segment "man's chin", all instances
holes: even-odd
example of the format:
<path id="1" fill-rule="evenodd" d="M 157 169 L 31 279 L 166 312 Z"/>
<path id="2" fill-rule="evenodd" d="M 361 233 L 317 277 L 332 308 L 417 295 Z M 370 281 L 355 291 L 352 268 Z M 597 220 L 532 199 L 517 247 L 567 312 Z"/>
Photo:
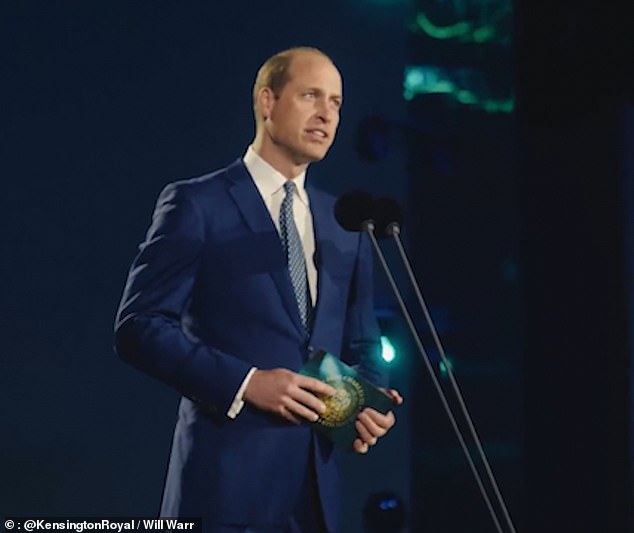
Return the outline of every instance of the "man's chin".
<path id="1" fill-rule="evenodd" d="M 330 146 L 325 147 L 319 146 L 314 146 L 300 151 L 296 151 L 294 155 L 294 160 L 297 165 L 303 165 L 312 163 L 320 161 L 325 158 L 329 150 Z"/>
<path id="2" fill-rule="evenodd" d="M 305 154 L 310 163 L 320 161 L 325 158 L 328 152 L 329 148 L 330 147 L 324 148 L 326 149 L 312 150 L 310 151 Z"/>

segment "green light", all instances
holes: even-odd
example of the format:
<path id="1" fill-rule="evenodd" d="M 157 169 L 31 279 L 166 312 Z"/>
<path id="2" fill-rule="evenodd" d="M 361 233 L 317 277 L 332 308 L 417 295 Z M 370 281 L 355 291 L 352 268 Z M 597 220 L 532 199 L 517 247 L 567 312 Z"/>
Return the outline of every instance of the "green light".
<path id="1" fill-rule="evenodd" d="M 489 113 L 512 113 L 514 109 L 514 98 L 498 99 L 476 94 L 475 92 L 459 86 L 452 78 L 452 72 L 440 67 L 428 66 L 407 66 L 404 71 L 403 90 L 403 96 L 405 100 L 410 101 L 417 95 L 432 94 L 444 94 L 461 104 L 475 107 Z"/>
<path id="2" fill-rule="evenodd" d="M 419 13 L 416 17 L 416 22 L 422 31 L 433 38 L 440 39 L 465 38 L 473 33 L 473 29 L 472 24 L 466 21 L 460 21 L 449 26 L 441 27 L 434 25 L 424 13 Z"/>
<path id="3" fill-rule="evenodd" d="M 448 373 L 447 367 L 443 361 L 441 361 L 440 363 L 439 361 L 439 366 L 440 372 L 443 377 L 447 377 Z M 454 366 L 452 362 L 448 357 L 447 359 L 448 365 L 450 370 L 453 372 Z"/>
<path id="4" fill-rule="evenodd" d="M 382 357 L 385 362 L 390 363 L 394 360 L 396 356 L 396 352 L 394 347 L 390 340 L 385 336 L 381 336 L 382 353 Z"/>
<path id="5" fill-rule="evenodd" d="M 455 92 L 455 97 L 460 103 L 465 104 L 469 104 L 473 105 L 478 103 L 478 99 L 476 95 L 470 91 L 462 89 Z"/>
<path id="6" fill-rule="evenodd" d="M 508 38 L 508 32 L 503 27 L 499 32 L 496 26 L 501 26 L 503 20 L 511 14 L 512 8 L 510 2 L 490 15 L 487 22 L 482 21 L 478 27 L 474 22 L 467 20 L 458 20 L 451 24 L 444 26 L 440 26 L 433 23 L 425 13 L 421 12 L 417 13 L 414 19 L 413 27 L 418 29 L 431 38 L 439 40 L 447 40 L 451 39 L 463 42 L 471 42 L 481 44 L 497 40 L 504 43 Z"/>

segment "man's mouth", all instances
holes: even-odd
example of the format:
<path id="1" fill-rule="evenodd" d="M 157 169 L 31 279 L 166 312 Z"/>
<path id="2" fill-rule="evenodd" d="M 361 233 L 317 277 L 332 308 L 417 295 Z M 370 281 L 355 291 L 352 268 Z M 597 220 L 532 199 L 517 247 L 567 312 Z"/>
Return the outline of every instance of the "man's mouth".
<path id="1" fill-rule="evenodd" d="M 310 135 L 319 138 L 327 139 L 328 135 L 324 130 L 318 129 L 307 129 L 306 132 Z"/>

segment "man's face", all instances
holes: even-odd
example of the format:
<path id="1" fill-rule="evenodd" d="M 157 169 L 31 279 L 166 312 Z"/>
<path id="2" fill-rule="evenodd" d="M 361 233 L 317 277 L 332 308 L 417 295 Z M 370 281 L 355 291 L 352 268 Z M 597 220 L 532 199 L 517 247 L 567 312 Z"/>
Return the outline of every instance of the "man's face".
<path id="1" fill-rule="evenodd" d="M 339 120 L 339 113 L 342 102 L 342 83 L 340 74 L 334 65 L 325 57 L 312 53 L 298 53 L 292 60 L 289 70 L 289 80 L 280 93 L 271 102 L 267 119 L 264 124 L 266 132 L 279 154 L 294 165 L 301 165 L 320 160 L 325 156 L 334 139 Z"/>

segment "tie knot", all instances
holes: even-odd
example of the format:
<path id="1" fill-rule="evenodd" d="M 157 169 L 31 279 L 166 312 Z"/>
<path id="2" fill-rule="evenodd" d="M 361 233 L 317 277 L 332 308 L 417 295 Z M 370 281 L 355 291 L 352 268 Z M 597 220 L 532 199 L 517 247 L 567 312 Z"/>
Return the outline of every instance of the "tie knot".
<path id="1" fill-rule="evenodd" d="M 294 182 L 290 180 L 287 180 L 284 184 L 283 186 L 287 195 L 292 194 L 293 194 L 296 188 L 296 186 Z"/>

